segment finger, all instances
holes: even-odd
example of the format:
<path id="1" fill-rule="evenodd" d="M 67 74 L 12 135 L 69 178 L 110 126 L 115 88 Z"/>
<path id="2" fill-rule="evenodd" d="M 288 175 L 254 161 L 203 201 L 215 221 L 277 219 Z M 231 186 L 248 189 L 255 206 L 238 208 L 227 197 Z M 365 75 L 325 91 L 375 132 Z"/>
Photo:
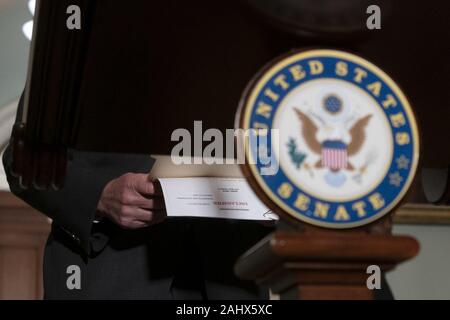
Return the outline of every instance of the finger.
<path id="1" fill-rule="evenodd" d="M 140 177 L 136 180 L 136 184 L 135 187 L 138 192 L 144 196 L 149 196 L 153 197 L 158 196 L 162 196 L 162 191 L 160 186 L 158 182 L 149 181 L 147 176 L 144 177 Z"/>
<path id="2" fill-rule="evenodd" d="M 149 225 L 148 217 L 144 220 L 143 218 L 142 220 L 134 218 L 133 216 L 129 216 L 130 209 L 128 209 L 127 212 L 127 216 L 122 215 L 124 214 L 119 214 L 111 215 L 112 220 L 118 225 L 123 228 L 126 229 L 130 229 L 141 228 Z"/>
<path id="3" fill-rule="evenodd" d="M 150 225 L 149 223 L 144 221 L 134 220 L 135 221 L 131 221 L 124 226 L 122 226 L 123 228 L 132 230 L 135 229 L 139 229 L 147 227 Z"/>
<path id="4" fill-rule="evenodd" d="M 137 220 L 142 222 L 146 222 L 148 223 L 152 221 L 154 217 L 154 212 L 149 210 L 141 209 L 143 208 L 134 207 L 132 210 L 130 218 L 134 220 Z"/>
<path id="5" fill-rule="evenodd" d="M 163 198 L 161 197 L 146 197 L 137 192 L 132 193 L 128 198 L 127 196 L 127 202 L 123 204 L 127 205 L 139 207 L 145 209 L 153 209 L 157 210 L 164 209 L 165 207 L 165 203 Z"/>
<path id="6" fill-rule="evenodd" d="M 134 186 L 136 190 L 137 191 L 142 194 L 154 194 L 155 192 L 155 187 L 153 182 L 149 180 L 147 176 L 142 174 L 136 176 L 135 182 Z"/>
<path id="7" fill-rule="evenodd" d="M 167 216 L 166 212 L 167 211 L 164 210 L 160 211 L 154 212 L 153 218 L 149 225 L 154 225 L 163 222 Z"/>
<path id="8" fill-rule="evenodd" d="M 157 181 L 153 181 L 154 189 L 155 189 L 154 194 L 154 195 L 159 196 L 163 196 L 162 188 L 160 182 L 156 180 Z"/>
<path id="9" fill-rule="evenodd" d="M 152 210 L 164 210 L 165 208 L 165 203 L 163 198 L 153 198 L 149 199 L 143 198 L 146 200 L 141 200 L 137 206 L 143 209 Z"/>

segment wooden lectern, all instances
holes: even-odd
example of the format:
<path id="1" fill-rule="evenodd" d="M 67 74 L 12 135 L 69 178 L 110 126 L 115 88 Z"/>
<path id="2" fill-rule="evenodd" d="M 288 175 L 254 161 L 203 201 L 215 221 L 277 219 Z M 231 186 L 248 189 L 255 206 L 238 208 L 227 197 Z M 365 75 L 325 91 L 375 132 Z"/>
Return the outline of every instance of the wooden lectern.
<path id="1" fill-rule="evenodd" d="M 368 277 L 367 268 L 371 265 L 379 265 L 383 273 L 392 270 L 398 264 L 412 258 L 418 253 L 419 247 L 418 243 L 414 238 L 407 236 L 395 236 L 390 233 L 390 222 L 378 222 L 366 230 L 354 230 L 346 232 L 331 232 L 309 227 L 300 228 L 284 227 L 280 226 L 277 231 L 273 233 L 246 252 L 237 263 L 235 269 L 237 275 L 245 279 L 253 280 L 258 283 L 269 287 L 273 293 L 279 294 L 281 299 L 374 299 L 375 290 L 368 290 L 367 283 Z"/>
<path id="2" fill-rule="evenodd" d="M 371 299 L 375 296 L 368 280 L 372 266 L 383 272 L 391 270 L 398 264 L 415 256 L 419 250 L 417 240 L 407 236 L 391 235 L 392 214 L 411 185 L 417 167 L 419 150 L 417 126 L 407 99 L 389 76 L 369 62 L 355 55 L 340 51 L 327 49 L 293 50 L 267 64 L 254 78 L 245 91 L 237 114 L 236 127 L 249 131 L 246 138 L 239 139 L 238 145 L 245 154 L 245 163 L 241 167 L 253 190 L 281 219 L 277 230 L 245 253 L 236 264 L 235 271 L 238 276 L 268 286 L 283 299 Z M 383 155 L 374 150 L 383 150 Z"/>

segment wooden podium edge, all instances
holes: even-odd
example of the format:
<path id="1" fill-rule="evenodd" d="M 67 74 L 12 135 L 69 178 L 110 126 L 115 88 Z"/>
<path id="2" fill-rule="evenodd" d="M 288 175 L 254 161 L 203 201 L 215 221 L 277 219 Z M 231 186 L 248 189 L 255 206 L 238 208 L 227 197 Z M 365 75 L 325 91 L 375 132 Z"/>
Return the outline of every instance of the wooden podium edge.
<path id="1" fill-rule="evenodd" d="M 269 272 L 280 263 L 304 262 L 327 263 L 352 263 L 394 265 L 414 257 L 419 251 L 419 244 L 415 239 L 409 236 L 363 235 L 352 234 L 330 235 L 320 235 L 300 234 L 293 232 L 275 232 L 262 240 L 240 257 L 236 264 L 235 271 L 238 276 L 245 279 L 254 280 L 258 277 Z M 244 259 L 253 263 L 243 263 Z"/>
<path id="2" fill-rule="evenodd" d="M 366 269 L 372 265 L 378 266 L 382 273 L 392 270 L 398 264 L 414 257 L 419 251 L 419 244 L 414 238 L 406 236 L 346 233 L 338 234 L 304 234 L 296 232 L 282 231 L 277 231 L 266 237 L 241 256 L 235 264 L 235 274 L 242 279 L 252 280 L 261 285 L 268 286 L 274 294 L 279 294 L 282 299 L 374 299 L 374 292 L 367 287 L 368 274 Z"/>

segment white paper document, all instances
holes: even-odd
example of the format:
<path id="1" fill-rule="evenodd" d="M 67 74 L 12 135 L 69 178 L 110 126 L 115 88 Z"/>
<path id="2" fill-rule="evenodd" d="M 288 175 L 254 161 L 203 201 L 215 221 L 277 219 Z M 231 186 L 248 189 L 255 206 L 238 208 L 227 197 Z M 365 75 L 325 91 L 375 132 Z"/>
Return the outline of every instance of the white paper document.
<path id="1" fill-rule="evenodd" d="M 276 220 L 277 216 L 269 210 L 253 192 L 244 178 L 197 177 L 192 178 L 159 178 L 163 193 L 168 217 L 195 217 L 218 218 L 248 220 Z"/>

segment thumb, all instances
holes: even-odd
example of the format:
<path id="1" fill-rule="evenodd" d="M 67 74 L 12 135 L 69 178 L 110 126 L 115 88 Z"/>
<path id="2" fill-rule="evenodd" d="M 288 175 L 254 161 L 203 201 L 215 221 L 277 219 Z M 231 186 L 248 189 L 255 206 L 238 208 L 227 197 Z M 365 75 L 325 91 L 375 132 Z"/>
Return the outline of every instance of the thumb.
<path id="1" fill-rule="evenodd" d="M 147 174 L 138 174 L 137 176 L 134 184 L 135 190 L 141 194 L 146 195 L 151 195 L 155 193 L 155 185 L 151 180 L 150 182 L 149 178 Z"/>

